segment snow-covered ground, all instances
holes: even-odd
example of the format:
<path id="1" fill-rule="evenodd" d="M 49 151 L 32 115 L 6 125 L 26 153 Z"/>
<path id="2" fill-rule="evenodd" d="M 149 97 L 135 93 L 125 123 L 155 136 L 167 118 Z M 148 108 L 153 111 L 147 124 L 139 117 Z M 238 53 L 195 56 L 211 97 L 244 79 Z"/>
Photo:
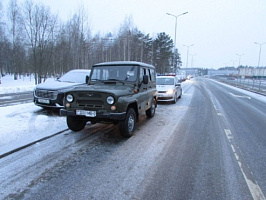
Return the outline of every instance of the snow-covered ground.
<path id="1" fill-rule="evenodd" d="M 45 110 L 37 106 L 33 103 L 28 103 L 4 107 L 0 107 L 0 155 L 14 149 L 30 143 L 37 140 L 53 134 L 59 131 L 63 130 L 67 128 L 65 117 L 60 117 L 57 113 L 50 110 Z M 35 86 L 33 77 L 25 77 L 15 81 L 12 76 L 1 77 L 0 94 L 3 94 L 14 93 L 32 91 Z M 6 97 L 0 97 L 1 99 Z"/>
<path id="2" fill-rule="evenodd" d="M 35 84 L 34 77 L 32 76 L 23 76 L 17 80 L 14 80 L 14 77 L 10 75 L 5 75 L 7 76 L 1 77 L 0 92 L 0 94 L 16 93 L 21 92 L 33 91 Z"/>

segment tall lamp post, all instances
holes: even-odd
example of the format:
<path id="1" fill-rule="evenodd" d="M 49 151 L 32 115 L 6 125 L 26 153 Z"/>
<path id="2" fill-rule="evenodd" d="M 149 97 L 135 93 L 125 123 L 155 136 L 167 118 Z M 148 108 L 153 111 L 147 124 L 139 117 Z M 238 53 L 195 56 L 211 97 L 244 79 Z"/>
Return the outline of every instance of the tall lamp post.
<path id="1" fill-rule="evenodd" d="M 260 46 L 259 53 L 258 64 L 258 68 L 260 66 L 260 62 L 261 50 L 262 45 L 266 44 L 266 42 L 262 43 L 253 42 L 256 44 Z"/>
<path id="2" fill-rule="evenodd" d="M 192 45 L 182 45 L 186 47 L 187 47 L 187 57 L 186 68 L 188 68 L 188 59 L 189 51 L 189 47 L 193 46 L 195 44 L 190 44 Z"/>
<path id="3" fill-rule="evenodd" d="M 173 70 L 175 70 L 175 55 L 176 41 L 176 34 L 177 22 L 177 18 L 180 16 L 187 14 L 189 12 L 185 12 L 183 13 L 178 15 L 174 15 L 170 13 L 166 13 L 166 14 L 171 16 L 175 18 L 175 35 L 174 46 L 174 50 L 173 65 Z"/>
<path id="4" fill-rule="evenodd" d="M 191 68 L 193 68 L 194 56 L 198 55 L 196 54 L 192 54 L 191 57 Z"/>
<path id="5" fill-rule="evenodd" d="M 238 65 L 240 68 L 241 57 L 245 54 L 235 54 L 239 56 L 239 65 Z"/>
<path id="6" fill-rule="evenodd" d="M 261 50 L 262 45 L 266 44 L 266 42 L 262 43 L 253 42 L 256 44 L 260 46 L 259 52 L 258 65 L 258 69 L 260 65 Z M 257 71 L 257 79 L 259 79 L 259 68 Z M 259 92 L 261 88 L 261 81 L 260 79 L 259 88 Z M 264 73 L 263 74 L 264 76 Z"/>

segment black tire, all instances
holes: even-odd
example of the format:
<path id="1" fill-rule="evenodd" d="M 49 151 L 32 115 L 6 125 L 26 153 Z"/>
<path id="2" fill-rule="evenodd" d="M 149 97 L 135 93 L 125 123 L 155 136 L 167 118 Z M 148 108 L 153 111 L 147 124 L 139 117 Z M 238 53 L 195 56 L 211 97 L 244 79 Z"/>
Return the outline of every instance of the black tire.
<path id="1" fill-rule="evenodd" d="M 178 98 L 180 99 L 182 96 L 182 89 L 181 92 Z"/>
<path id="2" fill-rule="evenodd" d="M 121 136 L 126 137 L 124 138 L 128 138 L 132 136 L 134 132 L 135 128 L 136 120 L 136 113 L 134 109 L 133 108 L 129 108 L 126 115 L 125 120 L 119 122 L 119 128 Z"/>
<path id="3" fill-rule="evenodd" d="M 149 119 L 150 118 L 154 117 L 156 108 L 156 104 L 155 99 L 152 99 L 151 103 L 151 107 L 146 111 L 146 115 Z"/>
<path id="4" fill-rule="evenodd" d="M 175 94 L 174 99 L 172 102 L 174 105 L 177 101 L 177 94 Z"/>
<path id="5" fill-rule="evenodd" d="M 73 132 L 77 132 L 83 130 L 86 124 L 86 121 L 77 119 L 75 117 L 71 116 L 67 116 L 66 121 L 67 119 L 67 124 L 70 130 L 75 131 Z"/>

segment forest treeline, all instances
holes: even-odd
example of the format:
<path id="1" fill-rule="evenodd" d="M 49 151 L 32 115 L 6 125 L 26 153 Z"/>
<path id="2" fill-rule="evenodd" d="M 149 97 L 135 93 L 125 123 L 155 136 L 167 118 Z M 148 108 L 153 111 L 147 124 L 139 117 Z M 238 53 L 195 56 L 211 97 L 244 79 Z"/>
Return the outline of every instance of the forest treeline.
<path id="1" fill-rule="evenodd" d="M 63 74 L 72 69 L 90 69 L 93 64 L 108 61 L 139 61 L 154 65 L 158 73 L 162 73 L 171 72 L 181 66 L 181 60 L 177 50 L 173 51 L 174 44 L 169 35 L 164 32 L 159 33 L 154 37 L 144 33 L 135 26 L 134 26 L 131 17 L 126 17 L 118 29 L 117 33 L 107 33 L 103 35 L 99 34 L 93 35 L 90 27 L 88 23 L 88 14 L 81 5 L 77 12 L 73 14 L 71 18 L 64 23 L 59 17 L 51 12 L 50 8 L 41 3 L 35 3 L 30 0 L 26 0 L 19 4 L 17 0 L 10 0 L 7 9 L 4 13 L 3 7 L 0 1 L 0 63 L 2 75 L 6 73 L 14 74 L 14 79 L 21 75 L 30 74 L 35 74 L 35 83 L 38 84 L 50 76 Z"/>

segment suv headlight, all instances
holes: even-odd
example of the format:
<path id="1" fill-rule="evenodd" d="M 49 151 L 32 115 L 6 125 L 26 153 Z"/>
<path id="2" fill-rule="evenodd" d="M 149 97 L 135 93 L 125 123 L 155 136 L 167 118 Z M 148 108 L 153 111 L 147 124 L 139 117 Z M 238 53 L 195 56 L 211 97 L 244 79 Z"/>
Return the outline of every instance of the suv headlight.
<path id="1" fill-rule="evenodd" d="M 110 105 L 114 104 L 114 100 L 115 102 L 114 97 L 110 96 L 109 96 L 107 98 L 107 103 Z"/>
<path id="2" fill-rule="evenodd" d="M 74 100 L 74 98 L 72 94 L 68 94 L 66 97 L 67 102 L 72 103 Z"/>

